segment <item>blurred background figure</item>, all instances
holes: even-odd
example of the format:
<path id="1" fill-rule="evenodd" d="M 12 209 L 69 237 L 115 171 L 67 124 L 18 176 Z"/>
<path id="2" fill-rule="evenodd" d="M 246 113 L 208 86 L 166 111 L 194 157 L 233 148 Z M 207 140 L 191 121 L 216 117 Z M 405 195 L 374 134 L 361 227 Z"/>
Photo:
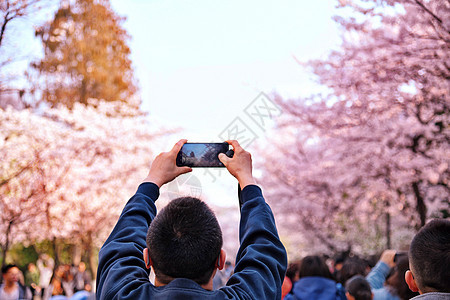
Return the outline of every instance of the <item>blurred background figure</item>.
<path id="1" fill-rule="evenodd" d="M 7 264 L 2 269 L 2 275 L 3 281 L 0 287 L 0 300 L 16 300 L 20 299 L 31 300 L 32 296 L 31 290 L 27 287 L 23 285 L 20 281 L 21 272 L 17 266 L 12 264 Z"/>
<path id="2" fill-rule="evenodd" d="M 324 300 L 346 300 L 345 291 L 341 284 L 336 283 L 328 267 L 323 259 L 319 256 L 307 256 L 301 261 L 298 274 L 299 280 L 294 285 L 293 290 L 293 294 L 286 295 L 285 300 L 305 300 L 309 299 Z"/>
<path id="3" fill-rule="evenodd" d="M 373 294 L 371 290 L 371 288 L 367 280 L 363 276 L 359 275 L 355 275 L 346 281 L 345 290 L 346 288 L 346 296 L 348 300 L 372 300 L 373 298 Z"/>
<path id="4" fill-rule="evenodd" d="M 80 291 L 84 291 L 84 290 L 89 292 L 92 290 L 91 283 L 92 279 L 90 275 L 86 270 L 86 265 L 84 262 L 80 262 L 77 269 L 76 269 L 74 278 L 75 284 L 74 292 L 75 291 L 76 292 Z"/>
<path id="5" fill-rule="evenodd" d="M 356 256 L 354 256 L 346 259 L 343 263 L 337 277 L 335 278 L 344 286 L 346 286 L 346 281 L 355 276 L 356 275 L 360 275 L 364 277 L 365 277 L 370 269 L 367 262 L 364 260 Z"/>
<path id="6" fill-rule="evenodd" d="M 38 259 L 36 264 L 39 270 L 40 277 L 39 278 L 39 286 L 41 290 L 41 296 L 43 297 L 45 293 L 45 289 L 47 289 L 50 283 L 53 274 L 54 262 L 53 258 L 52 258 L 47 254 L 42 254 Z"/>
<path id="7" fill-rule="evenodd" d="M 334 278 L 339 278 L 341 269 L 342 269 L 344 261 L 346 257 L 346 255 L 342 253 L 341 253 L 334 258 L 331 270 L 330 271 L 332 274 Z"/>
<path id="8" fill-rule="evenodd" d="M 405 280 L 405 274 L 409 267 L 409 262 L 406 254 L 400 254 L 396 255 L 396 250 L 385 250 L 381 256 L 379 261 L 366 277 L 372 289 L 374 296 L 373 300 L 407 300 L 419 294 L 410 291 Z"/>
<path id="9" fill-rule="evenodd" d="M 37 267 L 34 263 L 29 263 L 27 267 L 27 270 L 25 274 L 25 285 L 29 287 L 30 287 L 32 294 L 40 297 L 41 293 L 40 295 L 41 290 L 39 286 L 39 277 L 40 277 L 38 268 Z"/>
<path id="10" fill-rule="evenodd" d="M 213 279 L 213 289 L 215 290 L 225 286 L 228 280 L 231 276 L 233 272 L 234 267 L 230 261 L 226 261 L 225 266 L 222 270 L 217 270 L 215 277 Z"/>
<path id="11" fill-rule="evenodd" d="M 298 277 L 300 265 L 300 261 L 297 261 L 289 263 L 288 268 L 286 273 L 286 277 L 290 279 L 291 284 L 291 288 L 288 294 L 292 294 L 293 292 L 293 287 L 295 283 L 299 280 L 299 277 Z"/>
<path id="12" fill-rule="evenodd" d="M 283 300 L 285 297 L 286 296 L 291 292 L 292 288 L 292 282 L 288 276 L 285 276 L 282 286 L 282 295 L 281 299 Z"/>

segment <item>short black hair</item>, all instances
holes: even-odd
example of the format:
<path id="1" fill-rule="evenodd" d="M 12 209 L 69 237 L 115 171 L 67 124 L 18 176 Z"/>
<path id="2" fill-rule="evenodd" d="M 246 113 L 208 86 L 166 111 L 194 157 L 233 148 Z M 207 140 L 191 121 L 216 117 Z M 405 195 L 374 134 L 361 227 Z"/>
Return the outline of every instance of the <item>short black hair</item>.
<path id="1" fill-rule="evenodd" d="M 311 276 L 315 276 L 324 277 L 330 279 L 334 279 L 330 271 L 323 258 L 319 256 L 307 256 L 302 259 L 302 260 L 300 264 L 299 273 L 299 278 L 301 278 Z"/>
<path id="2" fill-rule="evenodd" d="M 416 234 L 411 243 L 409 251 L 409 263 L 416 283 L 422 292 L 429 292 L 434 291 L 450 293 L 450 220 L 442 219 L 434 219 L 427 224 Z"/>
<path id="3" fill-rule="evenodd" d="M 347 280 L 347 281 L 345 285 L 345 288 L 348 293 L 356 299 L 354 300 L 371 300 L 372 298 L 372 293 L 371 288 L 367 280 L 361 275 L 356 275 Z"/>
<path id="4" fill-rule="evenodd" d="M 221 228 L 212 210 L 202 201 L 196 198 L 190 197 L 182 197 L 173 200 L 165 207 L 163 208 L 151 223 L 147 235 L 147 245 L 154 269 L 156 275 L 160 281 L 166 284 L 175 278 L 187 278 L 193 280 L 201 285 L 208 283 L 215 268 L 215 264 L 223 244 Z"/>
<path id="5" fill-rule="evenodd" d="M 18 268 L 15 264 L 8 264 L 4 266 L 3 266 L 1 270 L 2 271 L 2 275 L 5 274 L 11 269 L 15 267 Z"/>

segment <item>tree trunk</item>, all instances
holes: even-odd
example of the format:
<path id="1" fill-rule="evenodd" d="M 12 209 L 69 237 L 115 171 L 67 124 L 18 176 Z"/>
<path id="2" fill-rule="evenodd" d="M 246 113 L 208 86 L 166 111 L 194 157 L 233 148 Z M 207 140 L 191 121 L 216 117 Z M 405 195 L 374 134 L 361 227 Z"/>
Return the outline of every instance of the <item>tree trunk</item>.
<path id="1" fill-rule="evenodd" d="M 391 236 L 391 217 L 389 212 L 387 212 L 386 215 L 386 249 L 392 249 Z"/>
<path id="2" fill-rule="evenodd" d="M 77 266 L 79 265 L 81 261 L 82 251 L 82 245 L 79 243 L 75 243 L 73 249 L 72 260 L 73 264 Z"/>
<path id="3" fill-rule="evenodd" d="M 92 275 L 92 279 L 95 280 L 96 280 L 97 270 L 97 264 L 94 253 L 92 243 L 89 247 L 88 253 L 89 257 L 89 268 Z"/>
<path id="4" fill-rule="evenodd" d="M 50 281 L 51 282 L 53 281 L 56 271 L 60 264 L 59 256 L 58 252 L 59 253 L 57 245 L 57 241 L 56 237 L 53 237 L 52 240 L 52 246 L 54 253 L 54 259 L 53 274 Z"/>
<path id="5" fill-rule="evenodd" d="M 2 262 L 2 267 L 6 265 L 6 256 L 9 249 L 10 240 L 11 228 L 14 222 L 15 221 L 9 221 L 9 222 L 5 235 L 5 243 L 6 244 L 2 245 L 2 258 L 1 256 Z"/>
<path id="6" fill-rule="evenodd" d="M 92 276 L 93 281 L 94 280 L 96 279 L 97 267 L 97 263 L 95 259 L 94 251 L 93 246 L 92 233 L 93 232 L 90 231 L 86 232 L 85 248 L 87 252 L 89 262 L 88 266 L 89 266 L 88 270 L 89 270 Z"/>
<path id="7" fill-rule="evenodd" d="M 419 229 L 425 225 L 426 221 L 427 208 L 425 204 L 424 200 L 420 192 L 419 187 L 419 182 L 415 182 L 412 184 L 414 193 L 416 198 L 417 203 L 416 208 L 418 214 L 420 219 L 420 224 Z"/>

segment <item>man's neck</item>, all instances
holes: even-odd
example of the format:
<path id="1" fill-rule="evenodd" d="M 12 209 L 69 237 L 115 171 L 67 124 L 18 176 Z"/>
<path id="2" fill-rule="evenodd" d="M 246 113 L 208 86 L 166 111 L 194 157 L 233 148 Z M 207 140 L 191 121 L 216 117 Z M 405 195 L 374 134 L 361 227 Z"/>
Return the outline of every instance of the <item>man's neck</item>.
<path id="1" fill-rule="evenodd" d="M 203 289 L 208 290 L 213 290 L 213 277 L 215 276 L 212 276 L 210 280 L 207 284 L 201 285 L 200 285 Z M 155 286 L 158 287 L 167 285 L 167 284 L 160 282 L 156 276 L 155 281 Z"/>

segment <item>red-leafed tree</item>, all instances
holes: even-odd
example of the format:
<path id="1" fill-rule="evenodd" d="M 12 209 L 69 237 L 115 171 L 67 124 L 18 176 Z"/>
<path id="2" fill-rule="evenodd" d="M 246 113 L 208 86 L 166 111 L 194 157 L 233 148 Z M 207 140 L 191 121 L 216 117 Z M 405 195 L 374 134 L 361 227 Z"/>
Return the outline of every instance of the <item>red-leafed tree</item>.
<path id="1" fill-rule="evenodd" d="M 264 182 L 276 199 L 273 204 L 278 212 L 284 214 L 282 230 L 286 235 L 299 233 L 299 240 L 287 239 L 298 246 L 319 251 L 337 251 L 353 247 L 356 251 L 370 252 L 393 246 L 398 247 L 408 242 L 413 230 L 422 227 L 430 217 L 449 217 L 449 154 L 450 67 L 449 63 L 450 27 L 450 3 L 445 0 L 424 1 L 418 0 L 374 0 L 356 1 L 347 0 L 339 3 L 343 13 L 336 19 L 343 27 L 343 41 L 340 50 L 332 52 L 326 60 L 311 61 L 307 64 L 328 92 L 302 99 L 289 100 L 277 98 L 285 113 L 278 122 L 277 139 L 266 157 Z M 395 236 L 394 244 L 390 237 Z"/>

